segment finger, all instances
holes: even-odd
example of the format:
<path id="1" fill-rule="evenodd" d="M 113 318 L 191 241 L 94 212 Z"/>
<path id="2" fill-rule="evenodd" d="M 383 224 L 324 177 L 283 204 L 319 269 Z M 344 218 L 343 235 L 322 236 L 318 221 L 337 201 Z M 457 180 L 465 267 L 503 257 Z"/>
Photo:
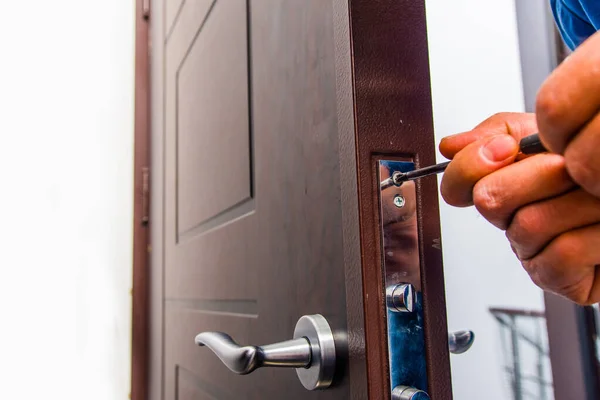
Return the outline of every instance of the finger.
<path id="1" fill-rule="evenodd" d="M 599 155 L 600 147 L 600 114 L 597 114 L 595 118 L 580 131 L 569 144 L 565 152 L 566 168 L 572 177 L 582 188 L 600 198 L 600 159 Z"/>
<path id="2" fill-rule="evenodd" d="M 564 158 L 560 155 L 547 153 L 536 155 L 510 165 L 482 178 L 473 188 L 473 200 L 474 204 L 483 217 L 500 229 L 506 229 L 514 213 L 522 206 L 558 195 L 572 189 L 575 185 L 566 170 Z"/>
<path id="3" fill-rule="evenodd" d="M 481 178 L 513 162 L 518 152 L 518 145 L 514 138 L 505 134 L 500 134 L 472 143 L 458 153 L 446 170 L 441 185 L 441 193 L 445 201 L 454 206 L 467 206 L 472 204 L 473 198 L 472 192 L 475 185 Z"/>
<path id="4" fill-rule="evenodd" d="M 508 238 L 514 251 L 522 261 L 533 257 L 537 254 L 551 241 L 562 233 L 590 225 L 600 223 L 600 200 L 583 190 L 579 189 L 557 197 L 541 202 L 528 205 L 518 210 L 506 232 Z"/>
<path id="5" fill-rule="evenodd" d="M 524 137 L 537 132 L 537 126 L 535 114 L 531 113 L 498 113 L 488 118 L 470 131 L 446 137 L 442 139 L 439 148 L 443 156 L 452 160 L 457 153 L 470 144 L 474 142 L 490 136 L 501 134 L 508 134 L 514 137 L 517 141 Z"/>
<path id="6" fill-rule="evenodd" d="M 580 128 L 596 114 L 600 106 L 600 33 L 596 33 L 579 47 L 575 52 L 556 69 L 544 83 L 538 93 L 536 104 L 536 114 L 542 142 L 551 151 L 562 154 L 567 146 L 567 144 Z"/>
<path id="7" fill-rule="evenodd" d="M 588 305 L 600 301 L 600 277 L 597 273 L 600 263 L 600 224 L 586 227 L 564 233 L 555 239 L 538 255 L 531 260 L 521 262 L 534 282 L 543 289 L 554 292 L 582 305 Z"/>

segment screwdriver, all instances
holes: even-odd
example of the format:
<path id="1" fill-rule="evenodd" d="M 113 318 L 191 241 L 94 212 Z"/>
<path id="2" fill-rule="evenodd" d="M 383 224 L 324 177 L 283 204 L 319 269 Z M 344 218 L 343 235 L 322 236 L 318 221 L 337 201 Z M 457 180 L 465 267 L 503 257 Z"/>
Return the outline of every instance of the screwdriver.
<path id="1" fill-rule="evenodd" d="M 450 163 L 450 161 L 407 172 L 394 172 L 391 177 L 384 180 L 380 183 L 380 189 L 382 190 L 392 186 L 399 187 L 404 182 L 418 179 L 427 176 L 443 172 Z M 539 134 L 535 133 L 522 139 L 519 144 L 520 153 L 527 155 L 541 153 L 547 151 L 539 139 Z"/>

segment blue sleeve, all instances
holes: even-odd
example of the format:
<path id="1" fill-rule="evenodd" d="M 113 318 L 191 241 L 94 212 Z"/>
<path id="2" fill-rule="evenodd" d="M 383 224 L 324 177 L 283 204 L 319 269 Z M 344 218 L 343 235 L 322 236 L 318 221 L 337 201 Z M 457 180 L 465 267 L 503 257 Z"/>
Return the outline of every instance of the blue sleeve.
<path id="1" fill-rule="evenodd" d="M 596 0 L 550 0 L 556 22 L 562 37 L 566 44 L 573 50 L 597 31 L 600 27 L 600 1 Z"/>

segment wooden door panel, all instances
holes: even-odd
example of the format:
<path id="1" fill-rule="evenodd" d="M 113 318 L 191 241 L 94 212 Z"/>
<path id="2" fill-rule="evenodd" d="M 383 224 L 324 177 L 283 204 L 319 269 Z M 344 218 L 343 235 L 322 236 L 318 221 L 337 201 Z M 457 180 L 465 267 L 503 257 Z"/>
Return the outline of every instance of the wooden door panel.
<path id="1" fill-rule="evenodd" d="M 339 131 L 333 2 L 317 0 L 294 2 L 275 0 L 187 0 L 174 15 L 175 2 L 168 2 L 165 9 L 164 80 L 164 209 L 163 232 L 163 360 L 164 398 L 238 398 L 341 399 L 350 398 L 347 363 L 346 257 L 342 203 L 340 140 L 352 140 L 352 130 Z M 306 392 L 293 369 L 261 369 L 241 378 L 229 371 L 209 349 L 194 346 L 194 336 L 203 331 L 224 331 L 241 344 L 267 344 L 291 339 L 296 322 L 303 314 L 324 314 L 338 338 L 340 366 L 336 387 L 320 392 Z M 353 386 L 364 388 L 364 373 Z M 355 152 L 346 149 L 352 160 Z M 360 357 L 361 348 L 352 357 Z"/>
<path id="2" fill-rule="evenodd" d="M 246 2 L 242 0 L 229 1 L 197 1 L 184 4 L 166 46 L 166 183 L 165 212 L 166 256 L 165 295 L 167 299 L 187 299 L 204 300 L 213 305 L 225 300 L 230 308 L 242 301 L 256 302 L 256 283 L 252 249 L 238 252 L 240 246 L 253 238 L 253 229 L 256 224 L 250 192 L 251 181 L 247 53 Z"/>
<path id="3" fill-rule="evenodd" d="M 182 7 L 186 2 L 186 0 L 164 0 L 164 20 L 166 32 L 170 32 L 173 27 L 174 23 L 181 13 Z M 204 0 L 206 4 L 211 4 L 213 0 Z"/>
<path id="4" fill-rule="evenodd" d="M 214 385 L 207 381 L 199 378 L 187 369 L 177 365 L 175 372 L 175 384 L 176 390 L 175 399 L 180 400 L 222 400 L 235 399 L 236 397 L 232 393 Z"/>
<path id="5" fill-rule="evenodd" d="M 168 307 L 165 323 L 165 365 L 169 368 L 165 370 L 165 377 L 167 392 L 166 398 L 171 398 L 180 389 L 179 384 L 182 378 L 179 373 L 183 370 L 188 384 L 205 395 L 212 395 L 219 399 L 235 399 L 234 394 L 249 389 L 243 385 L 249 383 L 256 378 L 252 375 L 240 377 L 232 374 L 210 350 L 196 348 L 194 344 L 194 337 L 200 332 L 213 330 L 227 332 L 242 344 L 249 343 L 248 333 L 251 325 L 257 323 L 254 316 L 225 316 L 217 314 L 209 314 L 204 311 L 182 307 L 175 309 Z M 296 374 L 292 371 L 286 371 L 290 374 Z"/>
<path id="6" fill-rule="evenodd" d="M 251 189 L 252 183 L 248 58 L 247 5 L 245 0 L 213 1 L 190 1 L 183 3 L 166 44 L 165 94 L 166 98 L 165 165 L 166 180 L 165 201 L 165 325 L 164 332 L 165 354 L 165 391 L 167 399 L 173 396 L 233 398 L 233 394 L 243 389 L 240 378 L 236 377 L 207 349 L 199 349 L 194 345 L 193 338 L 202 331 L 225 331 L 242 344 L 252 343 L 251 330 L 257 330 L 258 302 L 255 240 L 257 223 Z"/>
<path id="7" fill-rule="evenodd" d="M 190 240 L 209 229 L 224 224 L 240 214 L 235 212 L 251 199 L 251 168 L 248 85 L 248 77 L 246 6 L 244 1 L 221 1 L 212 4 L 175 73 L 176 109 L 177 217 L 177 241 Z"/>

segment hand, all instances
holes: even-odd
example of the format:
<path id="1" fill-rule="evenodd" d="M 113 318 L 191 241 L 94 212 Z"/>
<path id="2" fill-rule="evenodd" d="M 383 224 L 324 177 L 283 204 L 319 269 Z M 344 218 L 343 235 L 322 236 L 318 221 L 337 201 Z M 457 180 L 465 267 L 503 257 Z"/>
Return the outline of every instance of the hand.
<path id="1" fill-rule="evenodd" d="M 600 301 L 600 276 L 595 276 L 600 263 L 600 158 L 593 157 L 600 148 L 600 37 L 598 33 L 576 51 L 545 83 L 538 96 L 537 114 L 498 114 L 483 122 L 472 131 L 446 138 L 440 145 L 441 153 L 453 160 L 446 171 L 442 183 L 442 195 L 449 204 L 457 206 L 475 205 L 482 215 L 493 224 L 506 232 L 512 248 L 535 283 L 542 288 L 562 295 L 580 304 L 590 304 Z M 538 131 L 544 144 L 556 154 L 541 154 L 517 160 L 518 140 Z"/>
<path id="2" fill-rule="evenodd" d="M 566 60 L 561 64 L 542 86 L 538 94 L 536 105 L 537 122 L 540 130 L 540 137 L 544 145 L 552 152 L 564 155 L 566 168 L 573 180 L 586 191 L 600 198 L 600 31 L 585 42 Z"/>

